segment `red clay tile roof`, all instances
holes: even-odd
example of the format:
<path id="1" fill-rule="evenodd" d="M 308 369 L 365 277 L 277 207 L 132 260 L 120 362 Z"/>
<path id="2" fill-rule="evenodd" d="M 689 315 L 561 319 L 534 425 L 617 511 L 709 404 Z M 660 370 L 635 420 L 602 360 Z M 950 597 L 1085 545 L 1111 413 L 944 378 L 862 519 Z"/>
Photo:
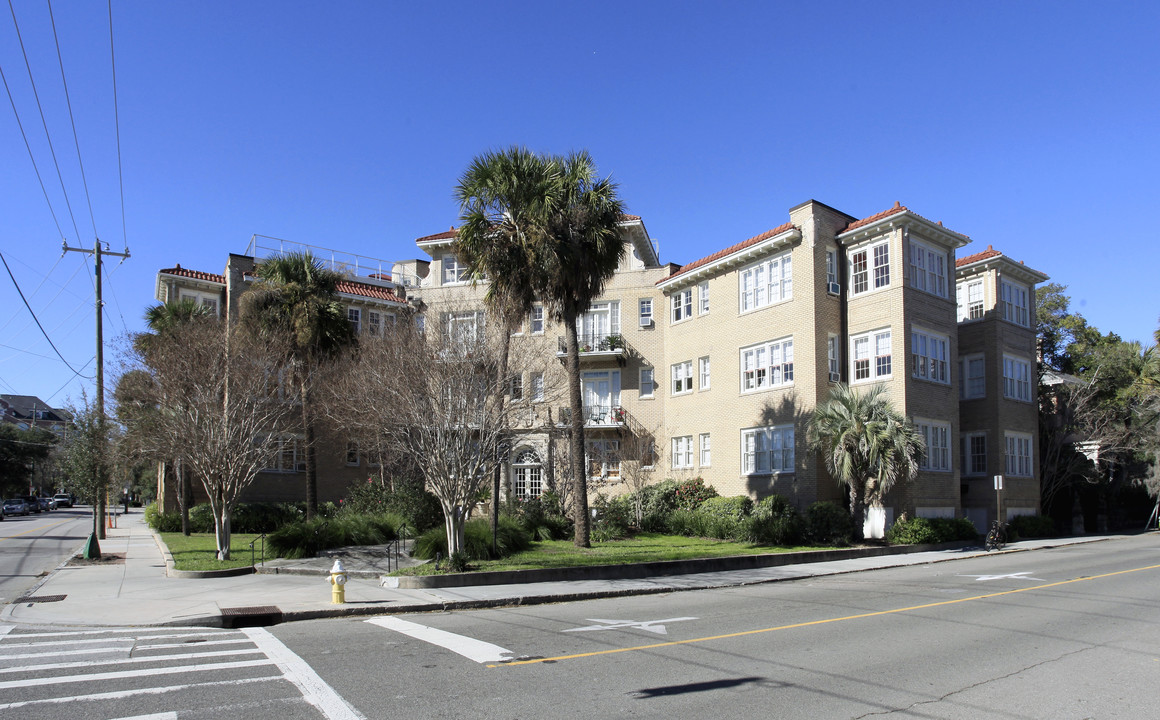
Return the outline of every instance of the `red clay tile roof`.
<path id="1" fill-rule="evenodd" d="M 1004 253 L 993 249 L 992 245 L 988 245 L 986 250 L 956 259 L 956 267 L 960 267 L 987 259 L 994 257 L 1000 256 Z"/>
<path id="2" fill-rule="evenodd" d="M 660 280 L 657 284 L 663 283 L 697 268 L 706 265 L 794 228 L 793 223 L 786 223 L 782 225 L 767 231 L 705 257 L 682 266 L 678 270 L 667 277 Z"/>
<path id="3" fill-rule="evenodd" d="M 416 244 L 430 241 L 452 239 L 457 238 L 458 231 L 453 225 L 449 230 L 443 232 L 421 237 L 415 240 Z M 636 221 L 641 220 L 641 216 L 625 214 L 620 217 L 624 221 Z"/>
<path id="4" fill-rule="evenodd" d="M 926 218 L 911 211 L 905 206 L 896 201 L 894 206 L 889 209 L 859 220 L 854 221 L 847 225 L 839 234 L 842 234 L 874 223 L 897 214 L 905 213 L 909 213 L 929 222 L 933 222 Z M 934 223 L 942 228 L 942 221 Z M 961 233 L 953 233 L 955 234 L 967 237 Z M 949 232 L 954 232 L 947 228 L 943 228 Z"/>
<path id="5" fill-rule="evenodd" d="M 381 300 L 403 303 L 403 301 L 390 289 L 357 282 L 343 280 L 339 282 L 336 289 L 342 293 Z"/>
<path id="6" fill-rule="evenodd" d="M 225 284 L 225 275 L 208 273 L 200 271 L 185 269 L 178 264 L 175 268 L 163 269 L 159 272 L 166 274 L 173 275 L 222 284 Z"/>

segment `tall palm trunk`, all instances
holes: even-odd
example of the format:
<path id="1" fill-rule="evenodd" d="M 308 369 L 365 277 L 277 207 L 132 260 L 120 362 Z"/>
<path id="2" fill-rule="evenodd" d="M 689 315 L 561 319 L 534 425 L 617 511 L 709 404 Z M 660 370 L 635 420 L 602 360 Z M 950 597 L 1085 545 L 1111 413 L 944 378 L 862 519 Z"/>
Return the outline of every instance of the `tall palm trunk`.
<path id="1" fill-rule="evenodd" d="M 566 364 L 569 387 L 569 403 L 571 410 L 570 423 L 571 427 L 570 448 L 573 482 L 573 518 L 575 525 L 574 544 L 578 547 L 590 548 L 590 523 L 587 494 L 587 472 L 585 457 L 584 417 L 579 364 L 579 349 L 576 325 L 576 316 L 563 318 L 566 335 Z"/>
<path id="2" fill-rule="evenodd" d="M 309 521 L 316 516 L 318 510 L 317 479 L 314 440 L 315 431 L 312 414 L 310 408 L 309 385 L 308 379 L 304 376 L 301 381 L 301 394 L 302 420 L 304 436 L 304 450 L 306 470 L 306 517 Z"/>

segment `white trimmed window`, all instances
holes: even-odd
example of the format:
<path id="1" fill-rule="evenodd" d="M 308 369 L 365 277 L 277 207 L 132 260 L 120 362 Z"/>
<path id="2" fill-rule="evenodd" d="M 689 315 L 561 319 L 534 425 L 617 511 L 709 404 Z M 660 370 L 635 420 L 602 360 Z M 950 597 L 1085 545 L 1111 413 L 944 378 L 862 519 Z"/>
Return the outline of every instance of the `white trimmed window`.
<path id="1" fill-rule="evenodd" d="M 590 475 L 594 477 L 614 477 L 619 476 L 621 466 L 619 440 L 600 440 L 586 440 L 588 462 Z"/>
<path id="2" fill-rule="evenodd" d="M 987 474 L 987 452 L 986 433 L 982 432 L 965 433 L 961 436 L 962 444 L 961 448 L 963 473 L 965 475 L 979 476 Z"/>
<path id="3" fill-rule="evenodd" d="M 1029 326 L 1028 297 L 1028 291 L 1026 287 L 1005 281 L 1001 281 L 1000 286 L 1000 301 L 1003 319 L 1021 326 Z"/>
<path id="4" fill-rule="evenodd" d="M 912 361 L 912 375 L 916 378 L 949 385 L 950 379 L 948 368 L 948 341 L 946 337 L 917 330 L 913 330 L 911 339 Z"/>
<path id="5" fill-rule="evenodd" d="M 840 371 L 840 344 L 837 335 L 829 335 L 827 341 L 827 349 L 829 380 L 832 382 L 838 382 L 841 376 Z"/>
<path id="6" fill-rule="evenodd" d="M 529 322 L 529 327 L 532 334 L 544 334 L 544 307 L 540 304 L 534 304 L 531 310 Z"/>
<path id="7" fill-rule="evenodd" d="M 692 361 L 690 360 L 671 365 L 672 381 L 672 394 L 677 395 L 684 394 L 692 391 L 693 387 L 693 380 Z"/>
<path id="8" fill-rule="evenodd" d="M 442 285 L 466 282 L 466 266 L 462 265 L 454 254 L 444 254 L 442 257 Z"/>
<path id="9" fill-rule="evenodd" d="M 985 356 L 981 354 L 967 355 L 960 359 L 960 398 L 965 399 L 977 399 L 985 396 Z"/>
<path id="10" fill-rule="evenodd" d="M 1004 355 L 1003 360 L 1004 386 L 1004 397 L 1025 402 L 1031 402 L 1030 364 L 1027 360 L 1009 355 Z"/>
<path id="11" fill-rule="evenodd" d="M 892 350 L 891 329 L 886 329 L 850 337 L 851 346 L 852 376 L 854 382 L 889 378 L 892 373 Z"/>
<path id="12" fill-rule="evenodd" d="M 702 467 L 710 467 L 711 463 L 711 441 L 709 433 L 703 433 L 699 435 L 699 454 L 700 452 L 699 465 Z"/>
<path id="13" fill-rule="evenodd" d="M 654 396 L 655 390 L 654 368 L 650 367 L 641 367 L 639 374 L 639 381 L 640 397 L 645 398 L 650 398 Z"/>
<path id="14" fill-rule="evenodd" d="M 537 454 L 532 449 L 521 452 L 512 465 L 512 490 L 516 498 L 523 499 L 538 497 L 542 494 L 542 464 Z"/>
<path id="15" fill-rule="evenodd" d="M 672 308 L 671 319 L 672 323 L 676 323 L 687 319 L 692 316 L 692 288 L 688 288 L 684 290 L 676 292 L 671 297 Z"/>
<path id="16" fill-rule="evenodd" d="M 351 307 L 352 308 L 348 308 L 348 320 L 355 335 L 359 335 L 361 328 L 361 314 L 360 309 Z"/>
<path id="17" fill-rule="evenodd" d="M 692 435 L 686 436 L 672 437 L 671 442 L 672 446 L 671 467 L 677 469 L 691 468 L 693 465 L 693 450 Z"/>
<path id="18" fill-rule="evenodd" d="M 915 426 L 924 439 L 926 446 L 926 456 L 920 464 L 921 469 L 939 471 L 950 471 L 951 465 L 949 444 L 950 430 L 949 424 L 941 423 L 919 419 L 915 419 Z"/>
<path id="19" fill-rule="evenodd" d="M 792 425 L 782 426 L 749 428 L 741 430 L 742 470 L 743 474 L 767 474 L 792 471 L 794 466 L 794 429 Z"/>
<path id="20" fill-rule="evenodd" d="M 368 311 L 367 316 L 367 320 L 368 332 L 373 336 L 377 336 L 381 335 L 382 329 L 382 317 L 380 313 L 375 311 Z"/>
<path id="21" fill-rule="evenodd" d="M 709 356 L 700 357 L 698 362 L 699 366 L 699 388 L 702 390 L 710 389 L 710 360 Z"/>
<path id="22" fill-rule="evenodd" d="M 946 297 L 946 271 L 947 257 L 945 252 L 937 250 L 915 240 L 910 240 L 910 286 L 940 297 Z"/>
<path id="23" fill-rule="evenodd" d="M 741 349 L 741 392 L 749 392 L 792 384 L 794 375 L 793 364 L 793 338 L 784 338 Z"/>
<path id="24" fill-rule="evenodd" d="M 703 315 L 709 313 L 709 284 L 707 280 L 698 285 L 698 314 Z"/>
<path id="25" fill-rule="evenodd" d="M 531 375 L 531 400 L 534 402 L 542 402 L 544 399 L 544 376 L 542 372 L 538 372 Z"/>
<path id="26" fill-rule="evenodd" d="M 271 464 L 264 470 L 272 472 L 284 472 L 289 473 L 305 471 L 304 455 L 300 446 L 300 440 L 296 435 L 278 435 L 274 443 L 271 456 Z"/>
<path id="27" fill-rule="evenodd" d="M 1010 476 L 1029 477 L 1033 476 L 1032 465 L 1032 440 L 1031 435 L 1022 433 L 1005 432 L 1005 462 L 1006 474 Z"/>
<path id="28" fill-rule="evenodd" d="M 219 303 L 217 294 L 211 294 L 194 291 L 179 290 L 179 300 L 184 301 L 188 300 L 200 305 L 210 308 L 214 316 L 219 316 Z"/>
<path id="29" fill-rule="evenodd" d="M 450 347 L 466 351 L 467 347 L 474 344 L 482 335 L 484 329 L 485 317 L 483 311 L 468 311 L 464 312 L 444 313 L 442 317 L 445 335 Z"/>
<path id="30" fill-rule="evenodd" d="M 509 390 L 511 400 L 516 401 L 522 400 L 524 396 L 523 387 L 523 377 L 519 373 L 510 377 Z"/>
<path id="31" fill-rule="evenodd" d="M 826 275 L 827 289 L 830 285 L 837 284 L 838 280 L 836 260 L 836 254 L 834 250 L 826 250 Z"/>
<path id="32" fill-rule="evenodd" d="M 651 298 L 639 298 L 639 326 L 644 327 L 652 326 L 653 321 L 653 302 Z"/>
<path id="33" fill-rule="evenodd" d="M 890 272 L 889 241 L 883 241 L 873 245 L 853 251 L 850 255 L 851 291 L 854 295 L 889 286 L 890 282 Z"/>
<path id="34" fill-rule="evenodd" d="M 790 252 L 786 252 L 740 271 L 740 306 L 742 313 L 784 301 L 792 298 L 792 264 Z"/>
<path id="35" fill-rule="evenodd" d="M 958 321 L 982 319 L 984 315 L 984 284 L 982 279 L 958 283 L 956 290 L 957 294 Z"/>

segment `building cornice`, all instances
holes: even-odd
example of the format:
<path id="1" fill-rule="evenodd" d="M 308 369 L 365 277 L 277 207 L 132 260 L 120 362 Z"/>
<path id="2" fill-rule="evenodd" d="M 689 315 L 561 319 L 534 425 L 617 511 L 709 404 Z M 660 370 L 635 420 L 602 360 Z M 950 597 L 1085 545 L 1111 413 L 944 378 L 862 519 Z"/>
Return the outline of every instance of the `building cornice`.
<path id="1" fill-rule="evenodd" d="M 786 247 L 802 239 L 802 233 L 799 227 L 787 224 L 775 229 L 769 236 L 756 241 L 746 241 L 733 248 L 722 251 L 719 257 L 711 256 L 684 266 L 673 275 L 660 281 L 655 285 L 665 293 L 695 284 L 705 278 L 717 275 L 750 262 L 757 258 Z"/>

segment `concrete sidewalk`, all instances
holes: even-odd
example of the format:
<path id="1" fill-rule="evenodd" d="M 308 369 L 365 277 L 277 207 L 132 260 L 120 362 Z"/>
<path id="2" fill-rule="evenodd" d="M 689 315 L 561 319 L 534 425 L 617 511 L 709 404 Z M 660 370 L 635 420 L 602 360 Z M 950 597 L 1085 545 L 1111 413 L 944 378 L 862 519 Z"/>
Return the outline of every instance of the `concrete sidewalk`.
<path id="1" fill-rule="evenodd" d="M 755 569 L 663 576 L 629 580 L 585 580 L 421 589 L 386 587 L 353 557 L 343 561 L 354 574 L 346 585 L 346 605 L 331 605 L 331 587 L 325 576 L 293 573 L 259 574 L 204 578 L 168 577 L 165 554 L 141 515 L 122 517 L 120 528 L 108 530 L 102 553 L 124 555 L 124 562 L 72 564 L 65 562 L 21 599 L 5 606 L 0 613 L 0 623 L 90 626 L 197 626 L 226 627 L 340 616 L 416 612 L 541 603 L 743 585 L 958 559 L 985 554 L 981 547 L 819 562 Z M 1027 550 L 1107 539 L 1101 536 L 1063 539 L 1021 541 L 1008 546 L 1008 550 Z M 313 561 L 313 566 L 333 562 L 325 559 Z"/>

